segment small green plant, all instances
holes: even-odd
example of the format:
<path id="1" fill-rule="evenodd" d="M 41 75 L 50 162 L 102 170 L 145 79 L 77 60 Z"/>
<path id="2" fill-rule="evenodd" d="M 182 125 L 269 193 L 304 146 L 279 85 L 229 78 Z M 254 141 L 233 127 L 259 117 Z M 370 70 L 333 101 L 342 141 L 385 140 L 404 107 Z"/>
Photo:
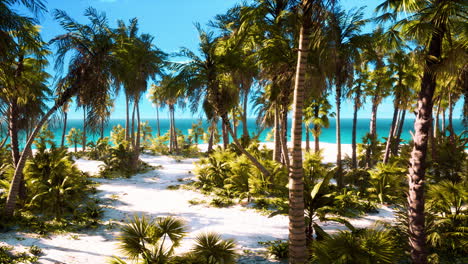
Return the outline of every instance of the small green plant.
<path id="1" fill-rule="evenodd" d="M 41 256 L 43 253 L 42 249 L 35 245 L 34 245 L 30 247 L 29 250 L 30 253 L 35 256 Z"/>
<path id="2" fill-rule="evenodd" d="M 233 200 L 228 198 L 223 197 L 219 197 L 217 198 L 213 198 L 211 202 L 210 203 L 211 206 L 218 207 L 218 208 L 229 207 L 233 205 L 235 205 L 234 204 Z"/>
<path id="3" fill-rule="evenodd" d="M 288 242 L 283 240 L 274 240 L 272 241 L 258 242 L 259 244 L 267 247 L 268 254 L 276 259 L 280 260 L 287 259 L 288 257 Z"/>
<path id="4" fill-rule="evenodd" d="M 165 188 L 168 190 L 179 190 L 180 189 L 180 185 L 170 185 Z"/>
<path id="5" fill-rule="evenodd" d="M 188 201 L 190 203 L 188 204 L 195 205 L 205 204 L 207 202 L 204 200 L 196 199 L 192 199 Z"/>

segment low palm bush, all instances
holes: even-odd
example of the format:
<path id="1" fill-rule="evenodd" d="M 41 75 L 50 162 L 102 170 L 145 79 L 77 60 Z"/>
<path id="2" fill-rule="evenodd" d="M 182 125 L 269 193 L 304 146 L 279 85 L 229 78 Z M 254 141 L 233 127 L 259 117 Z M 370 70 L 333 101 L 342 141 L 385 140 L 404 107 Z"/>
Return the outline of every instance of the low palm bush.
<path id="1" fill-rule="evenodd" d="M 337 234 L 327 236 L 323 241 L 314 241 L 312 244 L 312 263 L 329 264 L 372 264 L 379 263 L 384 264 L 397 263 L 400 256 L 398 248 L 391 232 L 382 228 L 374 229 L 360 229 L 352 231 L 341 231 Z"/>

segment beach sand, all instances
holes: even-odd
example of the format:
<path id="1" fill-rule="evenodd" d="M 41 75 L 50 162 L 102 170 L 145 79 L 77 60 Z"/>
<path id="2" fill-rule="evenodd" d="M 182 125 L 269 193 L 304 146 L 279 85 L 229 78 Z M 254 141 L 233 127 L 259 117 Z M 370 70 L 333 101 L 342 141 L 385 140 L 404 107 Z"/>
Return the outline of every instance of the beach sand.
<path id="1" fill-rule="evenodd" d="M 161 165 L 161 169 L 155 170 L 142 174 L 136 175 L 129 179 L 93 179 L 100 184 L 96 196 L 104 201 L 104 226 L 94 230 L 56 235 L 44 238 L 35 234 L 13 231 L 6 233 L 0 233 L 0 245 L 8 244 L 14 246 L 16 251 L 27 251 L 28 247 L 35 245 L 43 249 L 44 255 L 39 259 L 39 263 L 106 263 L 111 255 L 122 256 L 116 239 L 119 233 L 118 224 L 123 223 L 135 214 L 145 214 L 152 217 L 158 217 L 171 215 L 182 219 L 187 223 L 188 233 L 181 246 L 177 249 L 177 253 L 186 252 L 192 247 L 194 237 L 201 232 L 211 231 L 218 232 L 224 238 L 232 238 L 236 241 L 239 254 L 246 250 L 256 252 L 264 251 L 259 241 L 282 239 L 287 239 L 288 231 L 288 217 L 280 215 L 270 218 L 252 209 L 237 205 L 227 208 L 213 208 L 203 204 L 197 205 L 191 205 L 189 201 L 195 199 L 208 201 L 212 198 L 196 192 L 182 189 L 169 191 L 166 187 L 196 178 L 193 173 L 195 159 L 186 159 L 179 162 L 167 156 L 159 156 L 141 155 L 142 160 L 154 166 Z M 351 219 L 351 223 L 357 227 L 365 227 L 373 225 L 377 221 L 391 221 L 393 217 L 393 210 L 387 207 L 381 207 L 378 214 L 367 215 L 357 219 Z M 99 171 L 99 166 L 102 162 L 79 159 L 75 162 L 81 170 L 94 174 Z M 336 145 L 323 143 L 321 145 L 324 150 L 325 162 L 334 162 Z M 330 222 L 319 224 L 328 232 L 332 232 L 346 228 L 340 224 Z M 252 259 L 244 258 L 238 263 L 273 263 L 273 260 L 261 260 L 257 257 Z M 344 153 L 348 153 L 349 145 L 343 145 Z M 202 150 L 206 145 L 201 145 Z"/>

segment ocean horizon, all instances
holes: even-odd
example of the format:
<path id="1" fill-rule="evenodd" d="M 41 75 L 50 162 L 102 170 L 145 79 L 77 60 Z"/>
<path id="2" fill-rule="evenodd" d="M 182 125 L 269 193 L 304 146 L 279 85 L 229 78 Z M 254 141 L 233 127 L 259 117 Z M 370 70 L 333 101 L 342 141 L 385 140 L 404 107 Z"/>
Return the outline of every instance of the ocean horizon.
<path id="1" fill-rule="evenodd" d="M 188 135 L 188 129 L 191 129 L 193 123 L 197 123 L 201 119 L 203 122 L 203 127 L 205 132 L 209 125 L 205 119 L 187 118 L 175 119 L 176 128 L 182 131 L 184 135 Z M 344 144 L 352 144 L 352 118 L 343 118 L 341 121 L 341 142 Z M 326 143 L 336 143 L 335 122 L 335 118 L 330 118 L 330 126 L 327 128 L 323 128 L 319 140 Z M 388 135 L 392 119 L 390 118 L 379 118 L 377 121 L 377 132 L 379 140 L 383 141 Z M 357 124 L 357 140 L 360 144 L 363 136 L 369 132 L 369 128 L 370 118 L 359 118 Z M 49 128 L 55 136 L 54 140 L 59 146 L 61 139 L 63 127 L 61 125 L 61 121 L 56 120 L 49 123 Z M 414 118 L 407 118 L 404 124 L 402 134 L 402 139 L 408 142 L 411 138 L 411 134 L 414 129 Z M 104 129 L 104 136 L 109 136 L 113 127 L 119 124 L 125 128 L 125 119 L 110 119 Z M 69 119 L 67 125 L 67 133 L 72 128 L 83 129 L 83 119 Z M 259 129 L 254 118 L 247 119 L 249 135 L 257 135 Z M 460 134 L 465 128 L 461 119 L 453 119 L 455 133 Z M 146 119 L 142 118 L 141 122 L 148 122 L 152 129 L 152 134 L 154 137 L 157 133 L 156 118 Z M 165 134 L 169 129 L 169 119 L 160 119 L 160 123 L 161 135 Z M 96 141 L 99 137 L 99 132 L 93 133 L 87 130 L 87 142 Z M 259 141 L 266 141 L 267 135 L 271 130 L 271 128 L 267 128 L 260 133 Z M 288 140 L 290 140 L 291 118 L 288 121 Z M 25 141 L 24 135 L 20 135 L 20 145 L 24 145 Z M 238 135 L 242 135 L 242 125 L 238 125 Z M 304 128 L 303 135 L 303 142 L 306 138 Z M 310 138 L 313 142 L 313 136 L 311 133 Z M 221 133 L 221 123 L 218 124 Z M 199 143 L 203 143 L 200 139 Z"/>

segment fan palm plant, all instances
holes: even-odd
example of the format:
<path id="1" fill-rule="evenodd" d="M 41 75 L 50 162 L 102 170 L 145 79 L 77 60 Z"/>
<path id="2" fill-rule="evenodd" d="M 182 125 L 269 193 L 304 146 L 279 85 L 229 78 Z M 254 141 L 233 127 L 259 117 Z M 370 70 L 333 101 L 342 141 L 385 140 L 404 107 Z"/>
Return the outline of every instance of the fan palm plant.
<path id="1" fill-rule="evenodd" d="M 234 240 L 230 239 L 226 240 L 221 239 L 221 235 L 214 233 L 203 233 L 196 236 L 195 240 L 195 244 L 191 252 L 195 258 L 199 260 L 201 263 L 212 264 L 231 264 L 235 263 L 235 257 L 236 257 Z"/>

